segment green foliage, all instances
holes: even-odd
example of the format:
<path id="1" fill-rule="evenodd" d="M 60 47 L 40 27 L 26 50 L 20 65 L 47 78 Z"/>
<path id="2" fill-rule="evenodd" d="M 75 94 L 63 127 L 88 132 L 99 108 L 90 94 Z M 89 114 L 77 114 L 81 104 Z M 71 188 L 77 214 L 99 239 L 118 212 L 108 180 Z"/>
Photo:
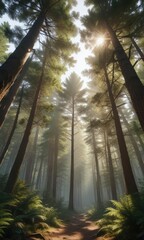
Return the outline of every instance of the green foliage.
<path id="1" fill-rule="evenodd" d="M 20 41 L 23 37 L 23 30 L 20 26 L 16 26 L 12 29 L 9 23 L 8 22 L 4 22 L 2 25 L 3 30 L 6 38 L 9 39 L 10 42 L 15 44 L 17 47 L 18 42 L 20 42 Z"/>
<path id="2" fill-rule="evenodd" d="M 67 80 L 66 78 L 66 82 L 63 85 L 63 92 L 59 93 L 60 97 L 64 99 L 68 102 L 69 101 L 70 103 L 72 98 L 73 98 L 79 102 L 81 102 L 84 97 L 85 93 L 86 95 L 86 90 L 82 89 L 83 87 L 83 83 L 79 77 L 74 71 Z"/>
<path id="3" fill-rule="evenodd" d="M 8 49 L 8 41 L 7 37 L 6 37 L 4 32 L 3 25 L 1 25 L 0 28 L 0 63 L 3 63 L 5 60 L 7 56 L 6 52 Z"/>
<path id="4" fill-rule="evenodd" d="M 37 194 L 36 193 L 36 192 L 30 190 L 23 182 L 19 181 L 16 186 L 12 195 L 6 193 L 2 191 L 0 193 L 0 237 L 4 239 L 6 238 L 15 239 L 25 239 L 25 236 L 29 233 L 35 232 L 38 230 L 43 230 L 48 228 L 48 224 L 52 226 L 57 226 L 61 222 L 59 221 L 58 220 L 58 211 L 53 208 L 48 208 L 43 205 L 41 200 Z M 4 189 L 5 181 L 6 177 L 4 176 L 5 177 L 0 177 L 0 185 L 3 187 L 0 189 Z"/>
<path id="5" fill-rule="evenodd" d="M 46 221 L 45 221 L 48 225 L 56 227 L 59 227 L 61 223 L 60 219 L 59 218 L 59 214 L 57 210 L 58 209 L 56 209 L 53 207 L 48 207 L 50 208 L 45 208 L 44 211 L 46 212 L 44 212 L 46 219 Z"/>
<path id="6" fill-rule="evenodd" d="M 6 9 L 5 8 L 5 4 L 2 2 L 4 1 L 0 1 L 0 16 L 4 14 Z"/>
<path id="7" fill-rule="evenodd" d="M 143 230 L 144 226 L 144 194 L 136 194 L 134 195 L 126 195 L 118 201 L 114 201 L 114 200 L 111 201 L 112 205 L 112 207 L 108 207 L 105 214 L 104 214 L 102 219 L 98 221 L 99 226 L 100 226 L 102 231 L 111 236 L 114 237 L 119 240 L 128 240 L 139 239 L 139 235 L 140 236 L 144 234 Z"/>
<path id="8" fill-rule="evenodd" d="M 37 6 L 39 2 L 38 0 L 36 1 L 31 1 L 31 2 L 27 0 L 23 1 L 23 0 L 16 1 L 18 0 L 7 1 L 9 0 L 4 0 L 6 7 L 7 12 L 12 19 L 19 19 L 21 21 L 25 19 L 27 19 L 28 16 L 33 13 L 33 9 L 35 9 L 35 10 L 39 7 Z"/>
<path id="9" fill-rule="evenodd" d="M 89 219 L 94 220 L 98 220 L 99 219 L 103 216 L 105 209 L 103 208 L 98 209 L 94 208 L 90 209 L 87 213 L 88 220 Z"/>
<path id="10" fill-rule="evenodd" d="M 7 204 L 1 203 L 0 204 L 0 238 L 3 236 L 5 229 L 9 227 L 9 226 L 13 220 L 12 215 L 8 209 L 7 210 L 5 205 Z M 3 197 L 2 195 L 1 198 Z"/>

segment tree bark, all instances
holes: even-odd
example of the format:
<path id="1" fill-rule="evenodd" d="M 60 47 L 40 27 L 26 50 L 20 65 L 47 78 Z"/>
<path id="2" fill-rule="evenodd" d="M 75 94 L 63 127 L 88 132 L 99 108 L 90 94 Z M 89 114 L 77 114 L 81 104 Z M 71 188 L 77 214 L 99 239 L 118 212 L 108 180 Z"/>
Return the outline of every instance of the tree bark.
<path id="1" fill-rule="evenodd" d="M 92 136 L 93 148 L 95 161 L 96 173 L 96 179 L 97 183 L 96 181 L 97 185 L 96 189 L 97 195 L 97 208 L 101 208 L 102 206 L 102 202 L 100 189 L 101 183 L 100 174 L 99 165 L 97 153 L 96 147 L 96 143 L 94 129 L 92 129 Z"/>
<path id="2" fill-rule="evenodd" d="M 55 148 L 54 152 L 55 152 L 54 156 L 54 160 L 53 173 L 53 199 L 56 200 L 56 194 L 57 190 L 56 192 L 57 188 L 57 166 L 58 156 L 58 152 L 59 138 L 58 134 L 55 134 L 55 143 L 54 150 Z"/>
<path id="3" fill-rule="evenodd" d="M 40 14 L 27 34 L 23 39 L 19 45 L 14 52 L 10 55 L 6 61 L 0 68 L 0 101 L 2 100 L 5 95 L 6 95 L 10 88 L 12 86 L 23 67 L 29 56 L 33 48 L 34 44 L 36 41 L 43 23 L 44 19 L 45 19 L 46 11 L 41 13 Z"/>
<path id="4" fill-rule="evenodd" d="M 28 68 L 33 56 L 33 53 L 29 60 L 28 59 L 23 68 L 20 74 L 16 79 L 14 83 L 10 88 L 8 92 L 5 96 L 0 103 L 0 128 L 3 123 L 5 119 L 5 117 L 14 98 L 21 83 L 28 69 Z"/>
<path id="5" fill-rule="evenodd" d="M 36 150 L 37 145 L 39 130 L 39 129 L 37 126 L 35 133 L 34 141 L 33 141 L 31 150 L 28 157 L 27 158 L 26 163 L 26 167 L 25 180 L 26 184 L 30 185 L 31 183 L 32 185 L 32 178 L 34 169 L 36 154 L 37 148 Z"/>
<path id="6" fill-rule="evenodd" d="M 54 143 L 52 138 L 51 141 L 49 143 L 48 159 L 48 166 L 47 179 L 47 183 L 46 196 L 47 200 L 50 200 L 53 196 L 53 173 L 54 157 Z"/>
<path id="7" fill-rule="evenodd" d="M 107 86 L 110 100 L 112 108 L 112 110 L 114 118 L 115 125 L 117 136 L 121 157 L 122 164 L 124 175 L 125 182 L 126 184 L 126 188 L 127 194 L 132 194 L 136 192 L 138 192 L 138 190 L 133 174 L 132 170 L 128 153 L 124 137 L 122 130 L 122 129 L 121 125 L 120 120 L 115 102 L 114 97 L 112 93 L 111 87 L 108 76 L 107 72 L 106 67 L 104 67 L 105 79 Z"/>
<path id="8" fill-rule="evenodd" d="M 124 123 L 128 131 L 129 137 L 130 140 L 133 147 L 135 151 L 136 156 L 141 169 L 143 176 L 144 174 L 144 163 L 139 149 L 135 139 L 129 128 L 129 125 L 126 118 L 125 117 L 122 111 L 120 111 L 120 113 L 122 117 Z"/>
<path id="9" fill-rule="evenodd" d="M 23 95 L 23 88 L 25 87 L 22 87 L 21 94 L 18 107 L 17 110 L 14 122 L 9 136 L 5 145 L 0 156 L 0 164 L 1 164 L 6 153 L 10 144 L 12 138 L 17 125 L 17 123 L 20 111 L 22 101 Z"/>
<path id="10" fill-rule="evenodd" d="M 108 137 L 107 135 L 107 144 L 108 160 L 109 170 L 110 178 L 110 182 L 112 197 L 112 199 L 117 200 L 117 197 L 116 184 L 114 173 L 113 161 L 112 160 L 111 151 Z"/>
<path id="11" fill-rule="evenodd" d="M 125 80 L 125 84 L 131 98 L 133 106 L 135 110 L 141 125 L 141 126 L 144 131 L 144 87 L 139 78 L 133 67 L 126 54 L 114 31 L 107 21 L 105 21 L 106 27 L 110 35 L 111 39 L 112 42 L 115 49 L 116 54 L 118 62 Z"/>
<path id="12" fill-rule="evenodd" d="M 73 211 L 74 209 L 74 116 L 75 118 L 74 113 L 74 99 L 72 99 L 72 113 L 71 128 L 71 163 L 70 178 L 70 185 L 69 200 L 69 204 L 68 208 Z"/>
<path id="13" fill-rule="evenodd" d="M 39 82 L 37 88 L 34 98 L 33 103 L 30 114 L 27 124 L 26 129 L 24 133 L 24 135 L 19 148 L 15 161 L 13 165 L 10 173 L 8 179 L 5 189 L 5 192 L 10 193 L 14 190 L 15 185 L 17 181 L 18 176 L 21 165 L 22 164 L 25 153 L 29 138 L 31 131 L 32 126 L 34 118 L 37 105 L 38 98 L 40 91 L 43 79 L 44 74 L 44 70 L 46 58 L 45 56 L 44 59 L 43 64 L 42 71 Z"/>

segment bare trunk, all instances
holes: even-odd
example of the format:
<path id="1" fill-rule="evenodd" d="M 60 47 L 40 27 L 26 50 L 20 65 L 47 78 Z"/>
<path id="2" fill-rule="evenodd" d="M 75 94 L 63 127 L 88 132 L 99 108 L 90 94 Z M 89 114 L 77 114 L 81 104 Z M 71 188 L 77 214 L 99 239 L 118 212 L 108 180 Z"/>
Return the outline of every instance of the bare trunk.
<path id="1" fill-rule="evenodd" d="M 0 164 L 1 164 L 6 153 L 10 144 L 12 138 L 17 125 L 17 123 L 20 111 L 22 101 L 23 95 L 23 88 L 22 86 L 21 94 L 18 107 L 17 110 L 14 122 L 9 136 L 3 150 L 2 151 L 1 155 L 0 156 Z"/>
<path id="2" fill-rule="evenodd" d="M 136 112 L 141 125 L 143 130 L 144 130 L 144 87 L 139 78 L 133 67 L 126 54 L 116 35 L 114 31 L 109 24 L 105 20 L 106 26 L 111 38 L 111 40 L 115 49 L 116 54 L 118 62 L 125 80 L 125 84 L 131 98 L 133 106 Z"/>
<path id="3" fill-rule="evenodd" d="M 70 210 L 74 210 L 74 99 L 72 99 L 72 114 L 71 129 L 71 163 L 70 178 L 70 186 L 69 201 L 69 208 Z"/>
<path id="4" fill-rule="evenodd" d="M 36 175 L 36 171 L 34 171 L 33 178 L 32 179 L 32 183 L 35 187 L 37 189 L 41 189 L 41 184 L 43 181 L 43 176 L 44 178 L 43 173 L 44 161 L 43 157 L 40 162 L 40 165 L 38 171 L 37 178 Z"/>
<path id="5" fill-rule="evenodd" d="M 51 142 L 49 144 L 48 159 L 48 166 L 47 179 L 47 183 L 46 196 L 47 200 L 51 199 L 53 196 L 52 197 L 53 193 L 53 173 L 54 157 L 54 147 L 53 140 L 51 140 Z"/>
<path id="6" fill-rule="evenodd" d="M 144 54 L 137 44 L 133 37 L 129 37 L 131 38 L 132 45 L 133 44 L 137 51 L 142 60 L 144 61 Z"/>
<path id="7" fill-rule="evenodd" d="M 33 48 L 34 44 L 36 41 L 45 18 L 46 12 L 40 14 L 27 34 L 23 39 L 19 45 L 14 52 L 10 55 L 6 61 L 0 68 L 0 100 L 2 100 L 5 95 L 6 95 L 10 88 L 12 86 L 23 67 L 29 56 Z"/>
<path id="8" fill-rule="evenodd" d="M 99 168 L 98 155 L 97 157 L 96 143 L 94 129 L 92 129 L 92 134 L 93 148 L 95 161 L 96 173 L 96 179 L 97 187 L 96 185 L 97 200 L 97 208 L 103 207 L 102 206 L 102 202 L 100 189 L 101 185 L 100 172 Z"/>
<path id="9" fill-rule="evenodd" d="M 25 178 L 25 182 L 30 185 L 31 183 L 32 185 L 32 178 L 34 169 L 36 154 L 36 149 L 38 138 L 39 128 L 37 127 L 35 134 L 34 140 L 33 142 L 31 151 L 27 159 L 26 164 L 27 164 L 26 169 Z"/>
<path id="10" fill-rule="evenodd" d="M 5 119 L 5 117 L 14 98 L 21 83 L 28 69 L 28 68 L 33 56 L 33 53 L 29 60 L 28 59 L 23 68 L 20 74 L 17 78 L 14 83 L 10 88 L 8 92 L 5 96 L 0 103 L 0 126 L 2 125 Z"/>
<path id="11" fill-rule="evenodd" d="M 114 96 L 113 96 L 110 84 L 107 72 L 106 67 L 104 67 L 105 78 L 108 90 L 110 100 L 112 108 L 112 110 L 114 118 L 115 125 L 119 146 L 121 157 L 122 164 L 124 175 L 126 186 L 127 194 L 132 194 L 136 192 L 138 192 L 138 190 L 133 174 L 132 170 L 128 153 L 124 137 L 122 130 L 121 124 L 114 98 Z"/>
<path id="12" fill-rule="evenodd" d="M 54 160 L 53 173 L 53 199 L 56 200 L 56 196 L 57 184 L 57 166 L 58 156 L 58 152 L 59 138 L 58 134 L 55 134 L 55 144 L 54 148 L 55 148 L 54 152 L 55 152 L 54 156 Z"/>
<path id="13" fill-rule="evenodd" d="M 44 73 L 45 61 L 46 59 L 44 58 L 43 66 L 41 75 L 37 88 L 34 98 L 34 99 L 30 114 L 24 135 L 19 148 L 15 161 L 13 165 L 5 188 L 5 192 L 11 193 L 13 190 L 15 186 L 18 176 L 21 165 L 22 164 L 25 153 L 29 138 L 31 131 L 32 126 L 34 118 L 37 105 L 38 98 L 40 91 L 43 79 Z"/>
<path id="14" fill-rule="evenodd" d="M 120 113 L 121 115 L 125 125 L 128 131 L 129 137 L 130 140 L 135 151 L 136 156 L 142 172 L 144 176 L 144 162 L 143 162 L 141 154 L 135 139 L 129 128 L 129 125 L 122 111 L 120 111 Z"/>
<path id="15" fill-rule="evenodd" d="M 112 199 L 117 200 L 117 197 L 116 184 L 114 173 L 113 163 L 112 159 L 110 146 L 109 141 L 107 136 L 107 145 L 108 159 L 109 168 L 110 180 L 111 191 L 112 195 Z"/>

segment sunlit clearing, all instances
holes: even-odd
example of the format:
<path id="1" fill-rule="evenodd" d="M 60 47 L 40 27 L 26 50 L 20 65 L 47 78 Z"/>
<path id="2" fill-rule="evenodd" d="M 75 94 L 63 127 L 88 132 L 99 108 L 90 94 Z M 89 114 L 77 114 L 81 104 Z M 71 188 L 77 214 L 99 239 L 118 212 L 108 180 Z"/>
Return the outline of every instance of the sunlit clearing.
<path id="1" fill-rule="evenodd" d="M 96 41 L 96 45 L 99 46 L 105 45 L 104 44 L 105 40 L 104 36 L 99 36 Z"/>

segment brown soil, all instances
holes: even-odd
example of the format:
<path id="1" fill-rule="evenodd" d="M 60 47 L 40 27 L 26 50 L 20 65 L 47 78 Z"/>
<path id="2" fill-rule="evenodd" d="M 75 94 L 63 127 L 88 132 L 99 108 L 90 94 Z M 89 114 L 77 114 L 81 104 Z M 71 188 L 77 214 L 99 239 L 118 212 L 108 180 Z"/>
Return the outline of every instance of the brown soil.
<path id="1" fill-rule="evenodd" d="M 77 215 L 72 217 L 71 221 L 64 225 L 59 228 L 52 228 L 40 236 L 36 236 L 30 239 L 33 240 L 39 239 L 50 240 L 105 240 L 110 240 L 110 237 L 109 239 L 105 237 L 97 237 L 97 234 L 99 230 L 98 226 L 93 222 L 86 219 L 87 218 L 83 215 Z"/>

